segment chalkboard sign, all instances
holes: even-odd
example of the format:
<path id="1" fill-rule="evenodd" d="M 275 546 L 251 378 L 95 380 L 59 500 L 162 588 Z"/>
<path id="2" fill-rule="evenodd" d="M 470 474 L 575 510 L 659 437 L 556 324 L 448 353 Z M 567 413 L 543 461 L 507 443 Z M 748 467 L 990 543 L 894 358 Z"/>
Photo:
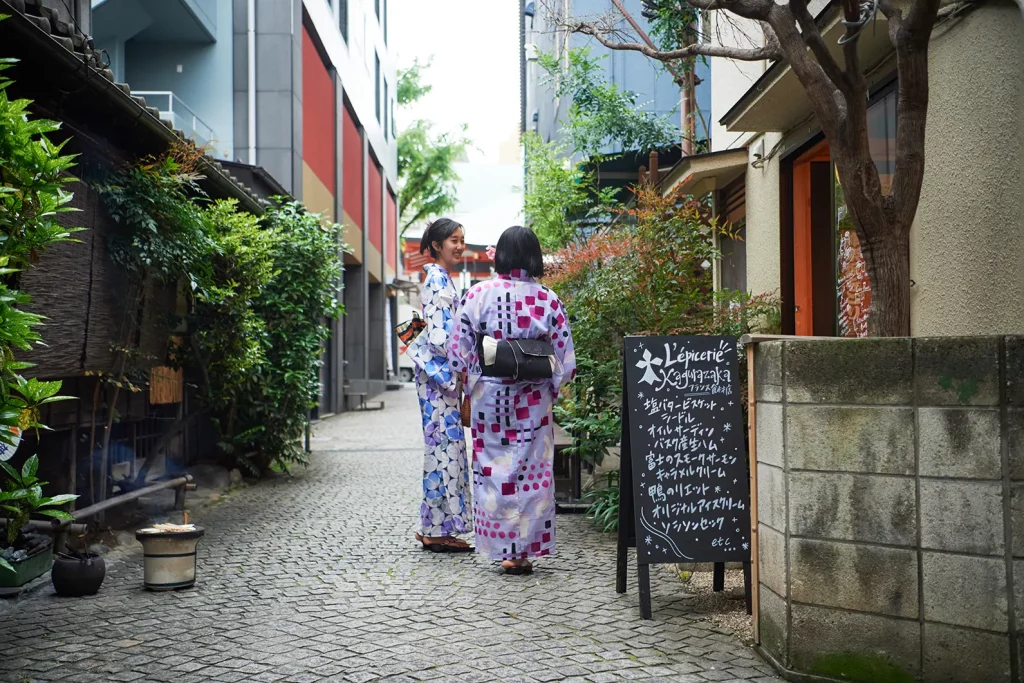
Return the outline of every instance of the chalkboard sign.
<path id="1" fill-rule="evenodd" d="M 625 547 L 636 547 L 641 585 L 641 605 L 645 618 L 650 618 L 648 565 L 660 563 L 703 562 L 749 562 L 751 533 L 748 471 L 741 400 L 736 338 L 716 336 L 686 337 L 627 337 L 624 346 L 622 473 L 620 480 L 620 587 L 624 593 Z"/>

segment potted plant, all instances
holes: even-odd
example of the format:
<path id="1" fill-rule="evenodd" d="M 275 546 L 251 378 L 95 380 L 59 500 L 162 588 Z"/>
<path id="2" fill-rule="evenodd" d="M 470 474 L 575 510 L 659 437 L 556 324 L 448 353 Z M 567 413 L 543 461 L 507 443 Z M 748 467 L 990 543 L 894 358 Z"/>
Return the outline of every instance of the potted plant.
<path id="1" fill-rule="evenodd" d="M 65 597 L 78 597 L 96 594 L 102 584 L 105 577 L 105 564 L 103 558 L 95 554 L 87 552 L 73 552 L 69 553 L 59 552 L 55 554 L 51 575 L 51 580 L 57 595 Z"/>
<path id="2" fill-rule="evenodd" d="M 69 514 L 57 508 L 78 498 L 68 493 L 48 498 L 42 495 L 42 487 L 48 484 L 35 476 L 38 469 L 38 456 L 33 455 L 24 464 L 20 472 L 7 462 L 0 462 L 0 467 L 8 475 L 0 490 L 0 508 L 6 516 L 6 535 L 3 539 L 3 549 L 0 553 L 0 587 L 18 587 L 37 577 L 49 569 L 52 563 L 52 542 L 48 537 L 31 531 L 26 526 L 32 514 L 62 519 L 72 519 Z"/>

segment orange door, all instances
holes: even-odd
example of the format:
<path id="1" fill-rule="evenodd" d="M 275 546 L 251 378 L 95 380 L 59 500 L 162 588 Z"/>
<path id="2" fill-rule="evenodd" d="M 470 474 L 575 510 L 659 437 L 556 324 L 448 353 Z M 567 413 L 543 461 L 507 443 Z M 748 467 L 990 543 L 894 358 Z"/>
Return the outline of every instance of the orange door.
<path id="1" fill-rule="evenodd" d="M 811 171 L 813 162 L 830 160 L 829 147 L 824 141 L 800 157 L 793 163 L 793 256 L 795 324 L 795 334 L 799 336 L 814 336 L 814 278 L 812 250 L 812 212 Z"/>

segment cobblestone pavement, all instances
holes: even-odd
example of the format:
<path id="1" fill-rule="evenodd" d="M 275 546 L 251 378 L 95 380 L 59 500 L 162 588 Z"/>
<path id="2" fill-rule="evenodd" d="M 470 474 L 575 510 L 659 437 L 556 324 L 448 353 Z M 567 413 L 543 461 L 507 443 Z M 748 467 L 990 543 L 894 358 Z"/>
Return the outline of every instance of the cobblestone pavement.
<path id="1" fill-rule="evenodd" d="M 753 652 L 691 611 L 690 599 L 667 569 L 652 572 L 654 621 L 639 619 L 635 581 L 625 597 L 614 593 L 614 539 L 598 534 L 579 516 L 558 517 L 559 555 L 541 561 L 532 577 L 504 577 L 496 564 L 475 555 L 441 555 L 420 551 L 412 540 L 419 498 L 420 438 L 414 390 L 387 393 L 387 410 L 343 415 L 321 425 L 314 439 L 315 454 L 310 469 L 236 491 L 219 504 L 193 513 L 208 532 L 200 546 L 199 583 L 192 591 L 153 594 L 142 590 L 141 550 L 132 549 L 111 560 L 106 581 L 97 597 L 58 599 L 49 588 L 16 604 L 0 604 L 0 672 L 3 681 L 293 681 L 592 681 L 774 681 L 769 668 Z"/>

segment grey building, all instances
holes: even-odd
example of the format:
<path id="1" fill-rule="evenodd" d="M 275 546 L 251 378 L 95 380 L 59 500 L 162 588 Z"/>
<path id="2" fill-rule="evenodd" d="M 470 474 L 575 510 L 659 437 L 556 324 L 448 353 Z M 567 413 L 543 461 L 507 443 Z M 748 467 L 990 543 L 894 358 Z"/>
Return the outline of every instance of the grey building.
<path id="1" fill-rule="evenodd" d="M 572 48 L 589 46 L 594 57 L 605 57 L 599 61 L 607 80 L 622 89 L 636 93 L 645 110 L 661 115 L 680 117 L 681 91 L 669 73 L 659 64 L 637 52 L 611 51 L 589 36 L 574 34 L 568 36 L 552 28 L 541 2 L 523 0 L 522 55 L 522 87 L 523 131 L 536 131 L 546 142 L 558 139 L 571 102 L 555 96 L 553 85 L 546 82 L 546 74 L 537 62 L 538 53 L 562 53 Z M 696 97 L 700 114 L 696 118 L 697 138 L 709 137 L 701 121 L 707 121 L 710 128 L 711 95 L 710 84 L 710 66 L 704 61 L 699 61 L 695 70 L 699 83 L 696 88 Z M 572 16 L 580 17 L 604 15 L 616 11 L 610 0 L 564 0 L 564 7 Z M 642 16 L 642 0 L 623 0 L 624 6 L 648 32 L 651 26 Z M 624 151 L 609 147 L 601 151 L 611 154 Z"/>
<path id="2" fill-rule="evenodd" d="M 343 299 L 348 314 L 334 325 L 332 338 L 325 349 L 320 414 L 339 412 L 382 393 L 390 374 L 397 372 L 396 344 L 391 343 L 399 257 L 397 222 L 397 151 L 392 119 L 397 81 L 387 42 L 388 0 L 91 0 L 91 16 L 82 18 L 97 47 L 105 51 L 116 80 L 130 85 L 133 95 L 142 96 L 178 129 L 209 148 L 209 155 L 232 165 L 234 172 L 273 193 L 284 192 L 345 227 L 346 254 Z"/>

